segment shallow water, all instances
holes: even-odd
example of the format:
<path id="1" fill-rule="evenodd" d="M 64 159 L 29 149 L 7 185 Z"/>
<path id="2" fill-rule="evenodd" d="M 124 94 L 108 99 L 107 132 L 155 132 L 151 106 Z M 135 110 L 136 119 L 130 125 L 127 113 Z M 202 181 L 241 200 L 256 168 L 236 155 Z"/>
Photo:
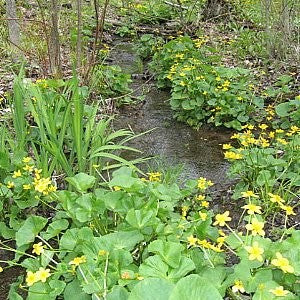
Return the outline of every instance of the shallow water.
<path id="1" fill-rule="evenodd" d="M 229 180 L 226 175 L 229 165 L 224 159 L 224 157 L 221 144 L 228 142 L 230 139 L 231 132 L 225 129 L 205 126 L 199 130 L 195 130 L 188 126 L 175 120 L 172 115 L 172 111 L 168 103 L 170 95 L 168 91 L 159 90 L 153 82 L 146 86 L 150 89 L 143 102 L 135 107 L 124 106 L 120 110 L 114 124 L 118 128 L 130 128 L 136 133 L 140 133 L 155 128 L 152 132 L 142 136 L 136 140 L 131 142 L 131 145 L 143 151 L 143 157 L 152 156 L 156 156 L 163 160 L 164 164 L 175 165 L 180 164 L 184 164 L 183 177 L 188 178 L 197 178 L 202 176 L 212 180 L 219 187 L 229 184 Z M 135 54 L 130 43 L 122 41 L 117 43 L 112 54 L 113 63 L 121 66 L 125 72 L 137 74 L 140 70 L 140 65 L 139 60 Z M 146 82 L 138 79 L 133 81 L 133 90 Z M 132 153 L 125 153 L 126 158 L 135 158 Z"/>

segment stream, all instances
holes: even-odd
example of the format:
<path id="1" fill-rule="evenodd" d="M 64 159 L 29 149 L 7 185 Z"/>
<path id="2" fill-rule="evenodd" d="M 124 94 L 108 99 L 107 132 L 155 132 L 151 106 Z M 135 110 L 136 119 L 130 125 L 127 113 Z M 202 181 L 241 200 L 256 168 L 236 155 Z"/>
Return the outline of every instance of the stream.
<path id="1" fill-rule="evenodd" d="M 132 141 L 130 145 L 142 151 L 143 157 L 155 156 L 157 160 L 162 162 L 164 166 L 170 166 L 183 165 L 183 171 L 181 175 L 183 179 L 205 177 L 211 180 L 215 183 L 215 189 L 221 190 L 230 184 L 231 181 L 225 176 L 230 166 L 224 159 L 222 144 L 230 141 L 231 131 L 221 128 L 205 126 L 196 131 L 184 123 L 177 122 L 173 117 L 172 111 L 168 103 L 170 96 L 169 91 L 161 90 L 156 87 L 154 82 L 147 82 L 141 79 L 133 79 L 132 89 L 139 89 L 141 85 L 145 85 L 148 91 L 143 102 L 132 106 L 125 106 L 121 107 L 114 123 L 115 128 L 130 128 L 137 134 L 155 128 L 154 130 Z M 118 40 L 110 55 L 113 64 L 118 64 L 126 72 L 134 75 L 133 78 L 140 78 L 141 68 L 142 63 L 134 51 L 131 43 L 123 40 Z M 136 154 L 129 153 L 125 153 L 125 158 L 130 159 L 136 158 Z"/>

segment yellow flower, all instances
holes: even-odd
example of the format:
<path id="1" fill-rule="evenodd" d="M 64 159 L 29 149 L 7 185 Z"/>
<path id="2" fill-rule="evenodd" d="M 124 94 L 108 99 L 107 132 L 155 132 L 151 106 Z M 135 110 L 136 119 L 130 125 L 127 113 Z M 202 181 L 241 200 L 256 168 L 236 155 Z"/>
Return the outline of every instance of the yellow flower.
<path id="1" fill-rule="evenodd" d="M 84 256 L 80 256 L 82 257 L 76 257 L 68 263 L 71 265 L 78 266 L 81 264 L 86 262 L 86 257 Z"/>
<path id="2" fill-rule="evenodd" d="M 201 204 L 202 207 L 207 208 L 209 207 L 209 202 L 207 201 L 202 201 Z"/>
<path id="3" fill-rule="evenodd" d="M 227 151 L 224 153 L 225 159 L 227 159 L 238 160 L 243 158 L 243 155 L 240 153 L 236 153 L 231 151 Z"/>
<path id="4" fill-rule="evenodd" d="M 283 145 L 287 145 L 288 143 L 285 139 L 281 138 L 277 138 L 276 141 L 281 144 Z"/>
<path id="5" fill-rule="evenodd" d="M 283 286 L 279 286 L 274 289 L 270 289 L 269 292 L 270 292 L 275 295 L 275 296 L 280 297 L 286 296 L 289 292 L 289 291 L 283 289 Z"/>
<path id="6" fill-rule="evenodd" d="M 220 78 L 219 76 L 214 79 L 219 82 L 220 80 L 221 82 L 221 76 Z"/>
<path id="7" fill-rule="evenodd" d="M 0 273 L 4 272 L 3 271 L 3 268 L 1 266 L 0 268 Z"/>
<path id="8" fill-rule="evenodd" d="M 197 200 L 202 201 L 205 199 L 205 195 L 198 195 L 197 198 Z"/>
<path id="9" fill-rule="evenodd" d="M 187 206 L 183 206 L 182 209 L 182 216 L 185 217 L 187 216 L 187 214 L 189 207 Z"/>
<path id="10" fill-rule="evenodd" d="M 8 189 L 12 189 L 15 185 L 13 182 L 9 181 L 7 183 L 7 187 Z"/>
<path id="11" fill-rule="evenodd" d="M 263 236 L 265 235 L 265 231 L 263 230 L 264 226 L 264 223 L 259 221 L 255 218 L 253 218 L 251 222 L 251 224 L 248 224 L 245 226 L 247 230 L 248 230 L 252 231 L 252 235 L 255 236 L 258 234 L 259 235 Z"/>
<path id="12" fill-rule="evenodd" d="M 285 201 L 278 195 L 270 193 L 267 194 L 270 196 L 270 200 L 271 202 L 280 204 Z"/>
<path id="13" fill-rule="evenodd" d="M 14 171 L 14 173 L 12 177 L 15 178 L 21 177 L 22 175 L 21 171 L 19 169 L 18 171 Z"/>
<path id="14" fill-rule="evenodd" d="M 242 192 L 241 194 L 243 198 L 248 198 L 253 197 L 254 198 L 258 198 L 258 194 L 257 196 L 253 191 L 245 191 L 247 192 Z"/>
<path id="15" fill-rule="evenodd" d="M 22 160 L 22 162 L 27 164 L 28 163 L 33 159 L 30 157 L 24 157 Z"/>
<path id="16" fill-rule="evenodd" d="M 224 251 L 221 249 L 222 245 L 223 244 L 218 244 L 217 246 L 215 245 L 210 244 L 209 249 L 213 250 L 214 251 L 219 253 Z"/>
<path id="17" fill-rule="evenodd" d="M 234 285 L 232 286 L 232 290 L 235 294 L 236 293 L 240 291 L 242 293 L 246 292 L 245 291 L 242 281 L 238 280 L 237 279 L 234 283 Z"/>
<path id="18" fill-rule="evenodd" d="M 210 246 L 212 246 L 210 242 L 205 239 L 204 240 L 200 240 L 198 239 L 197 241 L 199 245 L 203 247 L 208 249 L 212 247 Z"/>
<path id="19" fill-rule="evenodd" d="M 23 187 L 24 190 L 30 190 L 31 189 L 31 185 L 29 184 L 24 184 Z"/>
<path id="20" fill-rule="evenodd" d="M 53 192 L 57 190 L 57 187 L 54 185 L 50 185 L 48 188 L 48 192 Z"/>
<path id="21" fill-rule="evenodd" d="M 268 125 L 264 124 L 260 124 L 258 127 L 262 130 L 266 130 L 268 127 Z"/>
<path id="22" fill-rule="evenodd" d="M 205 221 L 207 218 L 207 213 L 199 212 L 199 215 L 202 221 Z"/>
<path id="23" fill-rule="evenodd" d="M 282 210 L 285 210 L 287 216 L 288 215 L 295 215 L 297 214 L 293 211 L 293 207 L 280 204 L 282 205 L 280 206 Z"/>
<path id="24" fill-rule="evenodd" d="M 224 149 L 222 150 L 228 150 L 232 148 L 231 144 L 223 144 L 222 148 Z"/>
<path id="25" fill-rule="evenodd" d="M 225 236 L 221 236 L 216 239 L 218 240 L 216 240 L 219 245 L 223 245 L 227 237 Z"/>
<path id="26" fill-rule="evenodd" d="M 254 242 L 253 245 L 254 246 L 246 246 L 245 248 L 246 250 L 249 254 L 249 260 L 253 260 L 257 259 L 258 261 L 262 262 L 263 260 L 262 254 L 264 253 L 264 249 L 260 247 L 259 248 L 258 242 Z"/>
<path id="27" fill-rule="evenodd" d="M 200 190 L 204 190 L 213 185 L 213 182 L 203 177 L 200 177 L 198 180 L 198 185 L 197 185 Z"/>
<path id="28" fill-rule="evenodd" d="M 256 214 L 254 213 L 260 214 L 262 213 L 261 208 L 261 206 L 258 206 L 254 204 L 249 203 L 249 204 L 242 206 L 243 209 L 246 209 L 248 214 L 251 215 Z"/>
<path id="29" fill-rule="evenodd" d="M 120 191 L 121 189 L 121 187 L 117 186 L 115 186 L 113 187 L 114 191 Z"/>
<path id="30" fill-rule="evenodd" d="M 276 254 L 276 257 L 278 258 L 272 259 L 271 264 L 279 268 L 285 273 L 294 273 L 294 269 L 289 263 L 288 259 L 284 258 L 278 251 Z"/>
<path id="31" fill-rule="evenodd" d="M 37 280 L 39 280 L 43 282 L 46 282 L 47 278 L 51 276 L 50 271 L 50 269 L 45 269 L 41 267 L 36 273 Z"/>
<path id="32" fill-rule="evenodd" d="M 23 170 L 25 171 L 32 172 L 34 168 L 35 167 L 26 164 L 24 168 L 23 166 Z"/>
<path id="33" fill-rule="evenodd" d="M 38 277 L 37 277 L 36 273 L 34 273 L 31 271 L 27 271 L 27 273 L 26 280 L 25 280 L 27 284 L 27 286 L 31 286 L 38 281 L 39 281 Z"/>
<path id="34" fill-rule="evenodd" d="M 51 181 L 49 177 L 47 178 L 41 178 L 39 179 L 35 178 L 34 181 L 35 190 L 39 192 L 44 194 L 48 194 L 48 187 L 51 183 Z"/>
<path id="35" fill-rule="evenodd" d="M 39 256 L 40 255 L 43 253 L 44 253 L 44 247 L 46 246 L 42 245 L 42 242 L 40 242 L 38 243 L 33 245 L 33 249 L 32 251 L 33 255 L 34 253 Z"/>
<path id="36" fill-rule="evenodd" d="M 147 173 L 148 177 L 149 177 L 149 181 L 156 182 L 160 182 L 161 180 L 161 176 L 163 175 L 159 172 L 149 172 L 151 173 Z"/>
<path id="37" fill-rule="evenodd" d="M 230 220 L 233 218 L 229 217 L 229 211 L 226 211 L 222 214 L 218 214 L 215 216 L 215 220 L 217 220 L 212 224 L 214 225 L 218 225 L 222 227 L 225 226 L 226 222 L 232 221 Z"/>
<path id="38" fill-rule="evenodd" d="M 195 246 L 198 240 L 197 238 L 196 238 L 192 235 L 187 238 L 189 245 L 190 246 Z"/>
<path id="39" fill-rule="evenodd" d="M 108 252 L 105 250 L 99 250 L 98 254 L 99 256 L 103 256 L 107 254 Z"/>

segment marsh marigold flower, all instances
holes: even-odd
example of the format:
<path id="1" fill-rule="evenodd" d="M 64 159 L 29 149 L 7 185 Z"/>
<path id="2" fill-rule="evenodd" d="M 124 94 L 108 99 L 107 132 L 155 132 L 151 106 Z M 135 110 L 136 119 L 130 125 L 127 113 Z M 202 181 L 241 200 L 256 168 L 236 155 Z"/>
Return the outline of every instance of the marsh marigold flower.
<path id="1" fill-rule="evenodd" d="M 28 163 L 33 159 L 30 157 L 24 157 L 22 160 L 22 162 L 27 164 Z"/>
<path id="2" fill-rule="evenodd" d="M 243 284 L 241 280 L 236 280 L 234 283 L 233 287 L 232 285 L 232 291 L 235 293 L 239 292 L 244 293 L 245 291 Z"/>
<path id="3" fill-rule="evenodd" d="M 281 204 L 282 202 L 286 202 L 281 198 L 281 196 L 276 194 L 268 193 L 271 202 Z"/>
<path id="4" fill-rule="evenodd" d="M 285 211 L 287 216 L 292 215 L 296 215 L 296 214 L 293 209 L 293 207 L 284 205 L 281 204 L 281 209 Z"/>
<path id="5" fill-rule="evenodd" d="M 245 248 L 246 250 L 249 254 L 249 260 L 257 260 L 261 262 L 263 261 L 263 259 L 262 254 L 264 253 L 264 249 L 260 247 L 259 248 L 258 242 L 254 242 L 252 246 L 246 246 Z"/>
<path id="6" fill-rule="evenodd" d="M 271 264 L 279 268 L 285 273 L 294 273 L 294 269 L 289 263 L 288 259 L 283 257 L 278 251 L 276 254 L 276 258 L 274 259 L 272 259 Z"/>
<path id="7" fill-rule="evenodd" d="M 225 159 L 227 159 L 238 160 L 243 158 L 243 155 L 241 153 L 237 153 L 230 151 L 226 151 L 224 154 Z"/>
<path id="8" fill-rule="evenodd" d="M 39 281 L 39 280 L 43 282 L 46 282 L 47 278 L 51 276 L 50 271 L 50 269 L 45 269 L 41 267 L 36 273 L 37 280 Z"/>
<path id="9" fill-rule="evenodd" d="M 262 213 L 261 208 L 261 206 L 258 206 L 254 204 L 250 203 L 241 207 L 246 210 L 248 211 L 246 212 L 250 215 L 254 215 L 255 213 L 260 214 Z"/>
<path id="10" fill-rule="evenodd" d="M 161 180 L 161 176 L 163 175 L 159 172 L 149 172 L 151 173 L 147 173 L 148 177 L 149 177 L 149 181 L 156 182 L 160 182 Z"/>
<path id="11" fill-rule="evenodd" d="M 195 246 L 198 240 L 197 238 L 192 235 L 187 238 L 189 246 Z"/>
<path id="12" fill-rule="evenodd" d="M 9 189 L 11 189 L 16 186 L 15 185 L 13 182 L 9 181 L 7 183 L 7 188 Z"/>
<path id="13" fill-rule="evenodd" d="M 278 297 L 282 297 L 286 296 L 289 292 L 289 291 L 283 289 L 283 286 L 279 286 L 274 289 L 270 289 L 269 292 L 270 292 L 276 296 Z"/>
<path id="14" fill-rule="evenodd" d="M 20 170 L 16 171 L 15 170 L 12 177 L 14 178 L 17 178 L 22 176 L 22 174 Z"/>
<path id="15" fill-rule="evenodd" d="M 31 286 L 38 281 L 38 279 L 36 273 L 34 273 L 31 271 L 27 271 L 26 279 L 25 280 L 27 284 L 27 286 Z"/>
<path id="16" fill-rule="evenodd" d="M 258 198 L 258 194 L 257 196 L 253 191 L 245 191 L 247 192 L 242 192 L 241 195 L 243 198 L 248 198 L 253 197 L 254 198 Z"/>
<path id="17" fill-rule="evenodd" d="M 38 255 L 38 256 L 42 254 L 43 252 L 44 254 L 44 247 L 46 246 L 42 245 L 42 242 L 40 242 L 38 243 L 33 245 L 33 248 L 32 253 Z"/>
<path id="18" fill-rule="evenodd" d="M 86 262 L 86 257 L 84 256 L 80 256 L 82 257 L 76 257 L 72 260 L 69 262 L 69 265 L 79 266 L 81 264 Z"/>
<path id="19" fill-rule="evenodd" d="M 232 221 L 230 220 L 233 218 L 229 217 L 229 211 L 226 211 L 222 214 L 217 214 L 215 217 L 215 223 L 214 221 L 213 225 L 218 225 L 222 227 L 225 226 L 226 222 Z"/>
<path id="20" fill-rule="evenodd" d="M 246 229 L 251 231 L 253 236 L 254 236 L 258 235 L 263 236 L 265 235 L 265 231 L 263 230 L 264 226 L 264 223 L 259 221 L 257 218 L 253 218 L 250 224 L 245 225 Z"/>

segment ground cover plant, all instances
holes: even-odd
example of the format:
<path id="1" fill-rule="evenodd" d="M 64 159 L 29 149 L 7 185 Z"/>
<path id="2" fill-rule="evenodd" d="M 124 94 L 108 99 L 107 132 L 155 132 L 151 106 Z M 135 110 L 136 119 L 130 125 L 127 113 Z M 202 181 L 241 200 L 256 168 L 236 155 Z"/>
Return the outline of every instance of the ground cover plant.
<path id="1" fill-rule="evenodd" d="M 0 298 L 15 300 L 87 299 L 126 300 L 152 299 L 171 300 L 206 299 L 245 300 L 300 299 L 300 264 L 299 189 L 300 135 L 299 54 L 299 4 L 289 0 L 263 1 L 214 0 L 148 1 L 126 1 L 104 0 L 67 2 L 58 0 L 29 2 L 6 0 L 6 17 L 1 3 L 0 14 L 8 24 L 0 24 L 0 30 L 5 38 L 0 44 L 0 56 L 9 63 L 1 65 L 0 99 L 0 285 L 8 278 L 10 285 Z M 117 112 L 135 120 L 148 112 L 140 108 L 156 105 L 154 112 L 161 115 L 169 113 L 161 102 L 141 101 L 140 89 L 155 89 L 155 85 L 169 95 L 168 103 L 178 121 L 203 131 L 221 127 L 232 132 L 230 141 L 219 143 L 217 151 L 223 152 L 222 173 L 228 165 L 228 175 L 232 180 L 223 188 L 204 175 L 190 179 L 184 167 L 165 168 L 167 159 L 161 158 L 158 164 L 142 165 L 149 158 L 140 152 L 138 141 L 131 147 L 130 142 L 146 133 L 135 132 L 129 123 L 124 130 L 113 121 Z M 136 75 L 125 74 L 121 65 L 132 50 L 145 61 Z M 176 151 L 192 151 L 193 143 L 209 144 L 210 135 L 199 138 Z M 195 168 L 207 158 L 200 146 L 199 161 L 191 162 Z M 164 132 L 174 125 L 168 118 L 162 118 L 168 124 L 163 127 Z M 152 136 L 147 142 L 156 147 Z M 120 53 L 117 49 L 120 40 L 123 44 Z M 11 270 L 18 275 L 10 279 Z"/>

